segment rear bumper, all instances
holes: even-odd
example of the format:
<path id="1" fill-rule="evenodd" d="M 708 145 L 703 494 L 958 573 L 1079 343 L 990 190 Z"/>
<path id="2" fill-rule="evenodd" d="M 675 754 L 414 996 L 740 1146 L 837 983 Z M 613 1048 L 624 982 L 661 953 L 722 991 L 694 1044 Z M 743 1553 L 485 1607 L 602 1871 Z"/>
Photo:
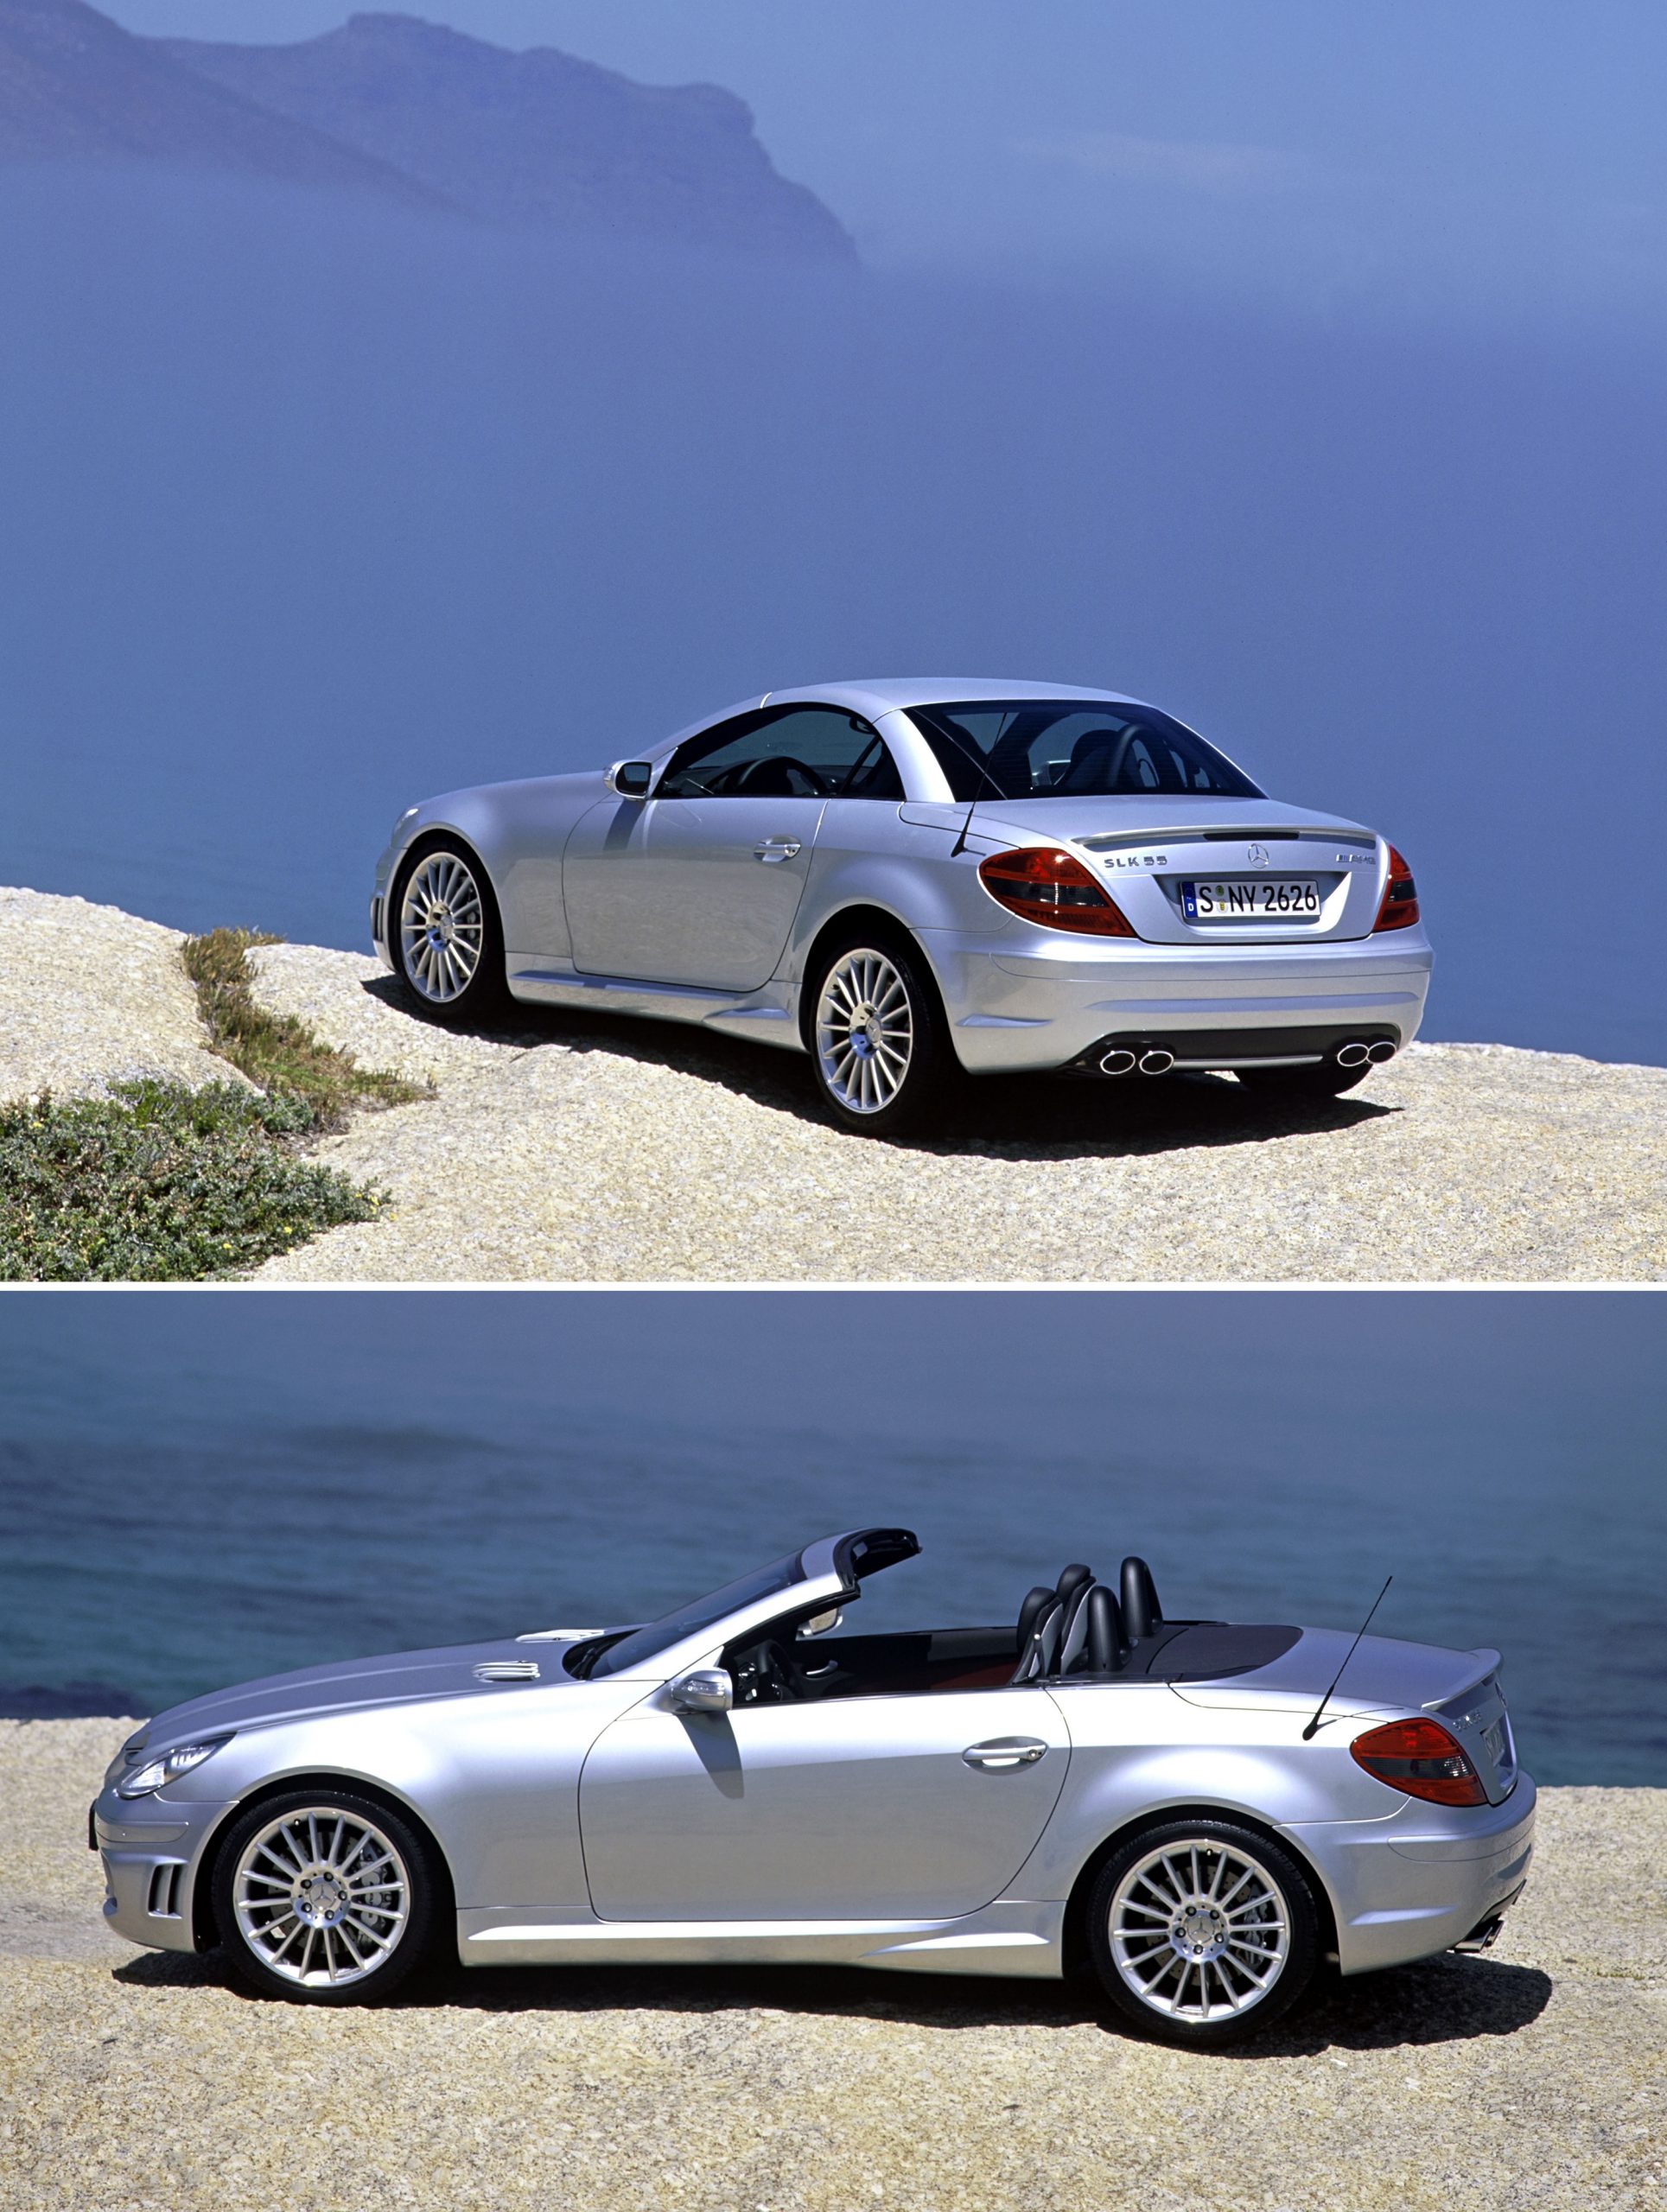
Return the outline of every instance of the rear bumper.
<path id="1" fill-rule="evenodd" d="M 1108 1036 L 1185 1037 L 1193 1065 L 1222 1066 L 1267 1055 L 1245 1046 L 1246 1033 L 1278 1032 L 1284 1056 L 1304 1057 L 1304 1033 L 1388 1034 L 1400 1049 L 1414 1039 L 1422 1019 L 1433 957 L 1421 927 L 1331 944 L 1300 944 L 1233 950 L 1110 940 L 1099 945 L 1032 928 L 999 938 L 926 929 L 919 933 L 942 993 L 958 1058 L 970 1072 L 1064 1069 Z M 1212 1032 L 1222 1037 L 1219 1052 L 1199 1042 Z"/>
<path id="2" fill-rule="evenodd" d="M 1415 1961 L 1462 1944 L 1521 1891 L 1531 1857 L 1536 1811 L 1536 1785 L 1524 1774 L 1505 1803 L 1493 1808 L 1454 1808 L 1414 1802 L 1392 1821 L 1314 1823 L 1293 1826 L 1288 1833 L 1314 1862 L 1327 1884 L 1336 1919 L 1339 1968 L 1345 1975 Z"/>

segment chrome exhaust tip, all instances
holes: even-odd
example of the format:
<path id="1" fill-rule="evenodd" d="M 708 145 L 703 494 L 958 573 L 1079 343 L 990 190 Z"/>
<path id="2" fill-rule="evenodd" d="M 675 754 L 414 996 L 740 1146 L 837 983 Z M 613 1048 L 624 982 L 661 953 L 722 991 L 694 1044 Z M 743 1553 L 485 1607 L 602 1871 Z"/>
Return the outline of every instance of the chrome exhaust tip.
<path id="1" fill-rule="evenodd" d="M 1383 1065 L 1396 1057 L 1397 1046 L 1388 1039 L 1379 1039 L 1373 1042 L 1368 1049 L 1368 1058 L 1373 1064 Z"/>
<path id="2" fill-rule="evenodd" d="M 1138 1063 L 1139 1072 L 1146 1076 L 1155 1076 L 1167 1073 L 1174 1065 L 1174 1053 L 1162 1048 L 1148 1048 L 1140 1057 Z"/>
<path id="3" fill-rule="evenodd" d="M 1346 1043 L 1338 1049 L 1335 1057 L 1337 1065 L 1340 1067 L 1349 1069 L 1362 1067 L 1368 1064 L 1371 1056 L 1370 1049 L 1364 1042 L 1355 1040 Z"/>
<path id="4" fill-rule="evenodd" d="M 1136 1053 L 1125 1047 L 1113 1047 L 1104 1055 L 1099 1063 L 1100 1071 L 1107 1076 L 1117 1077 L 1124 1076 L 1135 1071 L 1138 1064 Z"/>

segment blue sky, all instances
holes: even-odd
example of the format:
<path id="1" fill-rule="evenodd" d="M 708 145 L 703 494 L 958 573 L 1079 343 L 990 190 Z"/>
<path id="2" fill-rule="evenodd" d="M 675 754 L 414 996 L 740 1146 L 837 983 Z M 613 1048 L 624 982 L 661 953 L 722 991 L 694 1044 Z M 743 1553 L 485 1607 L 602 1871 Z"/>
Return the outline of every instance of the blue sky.
<path id="1" fill-rule="evenodd" d="M 551 44 L 650 82 L 718 81 L 748 99 L 779 167 L 817 189 L 852 227 L 871 263 L 982 269 L 1117 267 L 1152 258 L 1206 290 L 1269 294 L 1327 309 L 1372 300 L 1401 314 L 1638 312 L 1660 301 L 1667 264 L 1667 138 L 1659 127 L 1659 87 L 1667 76 L 1667 10 L 1641 4 L 1504 4 L 1490 0 L 433 0 L 406 9 L 508 46 Z M 333 28 L 352 11 L 339 0 L 239 0 L 235 36 L 288 41 Z M 223 0 L 117 0 L 108 11 L 135 30 L 224 38 L 230 34 Z"/>

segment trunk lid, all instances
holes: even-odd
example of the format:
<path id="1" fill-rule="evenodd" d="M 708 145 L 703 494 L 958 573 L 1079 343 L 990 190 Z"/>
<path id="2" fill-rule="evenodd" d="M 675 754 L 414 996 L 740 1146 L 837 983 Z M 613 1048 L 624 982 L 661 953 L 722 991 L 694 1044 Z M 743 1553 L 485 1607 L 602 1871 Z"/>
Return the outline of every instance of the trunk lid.
<path id="1" fill-rule="evenodd" d="M 1149 942 L 1223 946 L 1358 938 L 1369 935 L 1377 918 L 1387 872 L 1387 849 L 1371 830 L 1346 819 L 1264 799 L 1161 797 L 979 801 L 972 825 L 982 839 L 1008 830 L 1018 843 L 1057 842 L 1073 846 L 1111 894 L 1141 938 Z M 958 828 L 966 809 L 945 810 Z"/>
<path id="2" fill-rule="evenodd" d="M 1306 1628 L 1294 1646 L 1265 1667 L 1217 1681 L 1171 1682 L 1173 1693 L 1190 1704 L 1212 1709 L 1316 1709 L 1340 1667 L 1342 1676 L 1326 1708 L 1322 1734 L 1334 1723 L 1363 1722 L 1413 1713 L 1426 1713 L 1449 1729 L 1475 1765 L 1491 1803 L 1502 1802 L 1515 1785 L 1517 1765 L 1500 1676 L 1500 1654 L 1493 1649 L 1455 1649 L 1367 1636 L 1350 1657 L 1348 1633 Z"/>

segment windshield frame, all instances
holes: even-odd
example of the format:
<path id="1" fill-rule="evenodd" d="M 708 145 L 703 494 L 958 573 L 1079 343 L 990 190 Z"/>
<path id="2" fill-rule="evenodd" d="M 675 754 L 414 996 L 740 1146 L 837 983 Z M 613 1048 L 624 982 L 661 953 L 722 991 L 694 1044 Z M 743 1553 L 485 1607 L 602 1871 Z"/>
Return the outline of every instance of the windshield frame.
<path id="1" fill-rule="evenodd" d="M 566 1669 L 581 1679 L 599 1681 L 633 1671 L 749 1607 L 780 1597 L 807 1582 L 803 1549 L 779 1558 L 647 1623 L 589 1641 L 563 1655 Z"/>

